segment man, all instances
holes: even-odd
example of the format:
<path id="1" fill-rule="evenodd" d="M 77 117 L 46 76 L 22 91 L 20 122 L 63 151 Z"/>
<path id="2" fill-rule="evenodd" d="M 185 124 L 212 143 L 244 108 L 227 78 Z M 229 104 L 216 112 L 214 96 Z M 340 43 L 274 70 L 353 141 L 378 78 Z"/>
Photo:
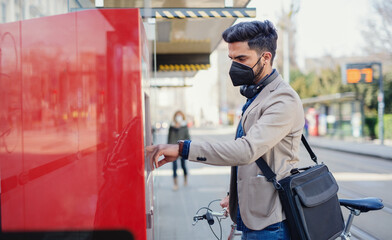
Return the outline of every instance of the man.
<path id="1" fill-rule="evenodd" d="M 214 165 L 232 166 L 229 196 L 221 202 L 222 207 L 229 206 L 230 214 L 233 221 L 237 223 L 238 230 L 242 231 L 242 239 L 289 239 L 289 234 L 281 204 L 278 195 L 271 182 L 267 182 L 263 174 L 255 162 L 258 158 L 262 157 L 277 175 L 277 181 L 287 176 L 298 161 L 299 146 L 304 122 L 304 115 L 301 101 L 296 92 L 286 83 L 272 66 L 276 51 L 277 41 L 277 33 L 272 23 L 268 21 L 241 22 L 229 28 L 223 33 L 223 39 L 228 43 L 229 55 L 233 62 L 229 73 L 234 86 L 241 86 L 241 92 L 247 99 L 237 131 L 236 139 L 231 141 L 214 143 L 191 141 L 181 141 L 177 144 L 150 146 L 146 148 L 147 154 L 152 164 L 159 167 L 168 162 L 173 161 L 180 155 L 191 161 Z M 157 160 L 161 156 L 165 156 L 161 161 Z"/>

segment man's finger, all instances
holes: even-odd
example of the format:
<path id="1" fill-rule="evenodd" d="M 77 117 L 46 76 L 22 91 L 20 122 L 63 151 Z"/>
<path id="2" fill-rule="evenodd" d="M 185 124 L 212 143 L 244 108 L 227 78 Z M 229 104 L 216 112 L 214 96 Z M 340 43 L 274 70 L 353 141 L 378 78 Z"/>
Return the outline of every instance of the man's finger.
<path id="1" fill-rule="evenodd" d="M 158 167 L 160 167 L 167 163 L 172 162 L 178 158 L 172 157 L 165 157 L 165 158 L 159 161 L 158 164 L 159 164 Z"/>
<path id="2" fill-rule="evenodd" d="M 166 145 L 160 144 L 162 145 L 147 146 L 145 149 L 148 157 L 149 156 L 150 157 L 149 162 L 150 160 L 151 165 L 153 165 L 153 169 L 156 168 L 158 168 L 162 166 L 167 163 L 172 162 L 176 160 L 178 156 L 167 156 L 165 155 L 165 151 L 167 151 L 167 145 Z M 164 158 L 160 160 L 160 159 L 163 155 Z M 169 151 L 169 155 L 171 154 Z"/>
<path id="3" fill-rule="evenodd" d="M 158 165 L 159 162 L 159 158 L 160 156 L 157 151 L 154 155 L 155 168 L 158 168 L 159 167 L 159 163 Z"/>

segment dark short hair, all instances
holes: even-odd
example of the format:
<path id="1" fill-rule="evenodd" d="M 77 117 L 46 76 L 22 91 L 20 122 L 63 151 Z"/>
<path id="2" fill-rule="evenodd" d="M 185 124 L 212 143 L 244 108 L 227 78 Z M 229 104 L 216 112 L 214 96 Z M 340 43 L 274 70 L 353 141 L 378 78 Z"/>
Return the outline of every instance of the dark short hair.
<path id="1" fill-rule="evenodd" d="M 277 31 L 274 26 L 270 21 L 266 20 L 264 22 L 260 21 L 242 22 L 232 26 L 225 30 L 222 35 L 223 39 L 228 43 L 241 42 L 248 42 L 249 49 L 255 50 L 260 55 L 263 51 L 267 51 L 272 54 L 271 65 L 276 53 L 278 34 L 277 36 Z"/>

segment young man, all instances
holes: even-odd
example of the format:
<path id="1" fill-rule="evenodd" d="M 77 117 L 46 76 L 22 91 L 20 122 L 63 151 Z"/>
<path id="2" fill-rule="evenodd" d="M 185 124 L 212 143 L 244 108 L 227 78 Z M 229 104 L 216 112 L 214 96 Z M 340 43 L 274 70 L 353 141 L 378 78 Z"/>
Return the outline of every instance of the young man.
<path id="1" fill-rule="evenodd" d="M 233 62 L 229 73 L 234 86 L 241 86 L 241 92 L 247 99 L 237 131 L 235 140 L 215 143 L 190 141 L 181 141 L 177 144 L 150 146 L 146 148 L 147 155 L 154 166 L 159 167 L 166 163 L 173 161 L 180 155 L 189 160 L 206 164 L 228 166 L 232 166 L 229 196 L 221 202 L 222 207 L 229 206 L 230 214 L 233 221 L 237 223 L 238 229 L 243 232 L 242 239 L 289 239 L 289 234 L 281 204 L 278 195 L 271 182 L 268 182 L 255 162 L 258 158 L 262 157 L 277 175 L 277 180 L 288 176 L 298 161 L 299 146 L 304 123 L 304 115 L 301 101 L 296 92 L 286 83 L 272 66 L 276 51 L 277 41 L 277 33 L 272 23 L 268 21 L 241 22 L 229 28 L 223 33 L 223 39 L 228 43 L 229 55 Z M 165 156 L 161 161 L 157 160 L 161 156 Z"/>

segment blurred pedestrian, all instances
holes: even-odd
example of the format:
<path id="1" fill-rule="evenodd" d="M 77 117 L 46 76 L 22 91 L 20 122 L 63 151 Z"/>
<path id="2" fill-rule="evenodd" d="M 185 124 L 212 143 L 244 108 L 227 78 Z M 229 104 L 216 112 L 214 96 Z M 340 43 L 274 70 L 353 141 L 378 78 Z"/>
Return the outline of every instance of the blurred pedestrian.
<path id="1" fill-rule="evenodd" d="M 306 138 L 307 137 L 309 136 L 309 132 L 308 127 L 309 129 L 309 123 L 306 117 L 305 117 L 304 132 L 303 132 Z"/>
<path id="2" fill-rule="evenodd" d="M 187 126 L 187 123 L 185 115 L 182 111 L 176 111 L 173 117 L 173 120 L 170 126 L 168 136 L 168 144 L 175 144 L 179 140 L 187 139 L 188 140 L 190 139 L 189 130 Z M 177 160 L 180 159 L 182 168 L 184 173 L 184 186 L 187 186 L 187 178 L 188 172 L 186 166 L 185 159 L 181 156 L 180 155 L 173 163 L 173 179 L 174 183 L 173 190 L 178 190 L 177 168 Z"/>

